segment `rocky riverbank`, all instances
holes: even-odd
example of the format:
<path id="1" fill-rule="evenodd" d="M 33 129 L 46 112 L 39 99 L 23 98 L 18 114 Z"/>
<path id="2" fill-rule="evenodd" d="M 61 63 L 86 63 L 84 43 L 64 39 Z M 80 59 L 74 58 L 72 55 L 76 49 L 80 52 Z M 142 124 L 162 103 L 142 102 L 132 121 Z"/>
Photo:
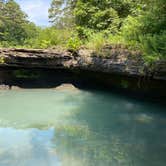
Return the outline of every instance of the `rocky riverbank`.
<path id="1" fill-rule="evenodd" d="M 144 61 L 142 57 L 140 52 L 136 51 L 130 51 L 126 49 L 118 48 L 112 48 L 111 46 L 103 49 L 101 53 L 96 53 L 90 50 L 82 49 L 77 52 L 67 51 L 48 50 L 20 49 L 0 49 L 0 67 L 8 67 L 31 68 L 57 69 L 81 70 L 91 71 L 112 74 L 122 75 L 132 77 L 144 77 L 153 79 L 166 80 L 166 61 L 158 61 L 148 66 Z"/>
<path id="2" fill-rule="evenodd" d="M 108 46 L 104 48 L 104 49 L 97 53 L 91 50 L 81 49 L 76 52 L 64 50 L 65 51 L 53 50 L 27 49 L 0 49 L 0 79 L 1 89 L 10 89 L 10 87 L 24 87 L 23 82 L 29 78 L 29 84 L 35 84 L 36 88 L 44 79 L 44 82 L 42 86 L 48 84 L 49 87 L 56 87 L 57 82 L 60 80 L 61 83 L 74 83 L 79 84 L 80 80 L 83 80 L 81 84 L 89 83 L 102 85 L 102 87 L 120 87 L 124 89 L 140 90 L 144 92 L 148 90 L 154 93 L 163 94 L 165 90 L 166 72 L 166 61 L 157 61 L 149 65 L 146 64 L 140 52 L 138 51 L 131 51 L 124 48 Z M 52 70 L 53 72 L 46 72 L 46 70 Z M 61 72 L 57 76 L 57 71 Z M 67 72 L 67 76 L 63 71 Z M 38 70 L 37 72 L 33 70 Z M 36 82 L 34 83 L 34 79 Z"/>

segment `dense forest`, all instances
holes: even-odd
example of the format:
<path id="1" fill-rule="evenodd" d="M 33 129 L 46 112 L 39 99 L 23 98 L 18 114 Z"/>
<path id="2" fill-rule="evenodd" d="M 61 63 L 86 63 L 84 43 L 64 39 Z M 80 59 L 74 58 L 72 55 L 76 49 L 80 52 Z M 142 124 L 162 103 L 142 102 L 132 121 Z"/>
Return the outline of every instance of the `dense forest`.
<path id="1" fill-rule="evenodd" d="M 136 49 L 141 50 L 146 60 L 155 60 L 161 58 L 166 58 L 166 5 L 165 0 L 87 0 L 52 0 L 49 11 L 49 19 L 52 26 L 44 28 L 36 26 L 36 25 L 28 20 L 28 16 L 23 12 L 18 4 L 13 0 L 0 0 L 0 47 L 14 47 L 37 48 L 57 48 L 55 47 L 66 48 L 76 50 L 82 47 L 98 51 L 105 45 L 109 44 L 116 45 L 120 45 L 129 49 Z"/>

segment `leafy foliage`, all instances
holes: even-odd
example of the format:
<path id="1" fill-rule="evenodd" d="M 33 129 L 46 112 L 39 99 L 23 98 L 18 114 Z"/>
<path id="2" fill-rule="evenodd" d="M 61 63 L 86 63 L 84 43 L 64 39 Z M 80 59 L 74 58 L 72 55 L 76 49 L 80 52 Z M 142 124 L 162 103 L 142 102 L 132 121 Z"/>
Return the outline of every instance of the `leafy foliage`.
<path id="1" fill-rule="evenodd" d="M 106 8 L 102 8 L 104 7 L 96 4 L 97 3 L 91 3 L 94 1 L 89 1 L 85 3 L 83 0 L 81 0 L 77 2 L 76 7 L 74 11 L 75 17 L 76 25 L 83 27 L 92 29 L 97 30 L 103 30 L 108 29 L 108 28 L 114 32 L 117 28 L 119 24 L 119 18 L 117 12 L 112 8 L 108 6 Z"/>
<path id="2" fill-rule="evenodd" d="M 79 47 L 80 47 L 82 43 L 80 39 L 79 40 L 78 36 L 74 36 L 70 38 L 69 38 L 66 45 L 68 49 L 72 50 L 73 51 L 77 51 L 75 50 L 79 49 Z"/>
<path id="3" fill-rule="evenodd" d="M 10 0 L 6 1 L 0 1 L 0 41 L 1 45 L 5 46 L 6 47 L 12 46 L 19 45 L 23 44 L 26 39 L 35 37 L 37 31 L 36 26 L 35 24 L 28 21 L 27 20 L 27 15 L 21 10 L 19 5 L 13 0 Z"/>
<path id="4" fill-rule="evenodd" d="M 39 27 L 27 20 L 27 15 L 22 11 L 17 3 L 13 0 L 0 0 L 0 47 L 12 47 L 45 48 L 60 46 L 68 49 L 75 50 L 79 49 L 81 45 L 85 45 L 87 47 L 98 51 L 106 44 L 120 44 L 131 49 L 138 49 L 142 51 L 146 60 L 154 60 L 162 58 L 166 58 L 166 9 L 165 0 L 98 0 L 52 0 L 49 11 L 50 22 L 52 22 L 52 27 L 43 28 Z"/>
<path id="5" fill-rule="evenodd" d="M 50 27 L 48 28 L 43 28 L 45 29 L 38 28 L 38 33 L 36 37 L 34 38 L 27 39 L 25 42 L 26 47 L 35 48 L 47 48 L 59 45 L 64 46 L 66 45 L 67 41 L 70 37 L 71 36 L 71 32 L 66 30 L 60 30 L 53 28 L 55 27 Z"/>
<path id="6" fill-rule="evenodd" d="M 49 14 L 50 22 L 52 22 L 55 26 L 57 28 L 61 29 L 61 28 L 65 29 L 66 27 L 68 28 L 72 28 L 74 26 L 73 13 L 72 8 L 73 10 L 73 6 L 75 2 L 76 1 L 70 0 L 53 0 L 51 4 L 51 6 L 49 10 Z"/>

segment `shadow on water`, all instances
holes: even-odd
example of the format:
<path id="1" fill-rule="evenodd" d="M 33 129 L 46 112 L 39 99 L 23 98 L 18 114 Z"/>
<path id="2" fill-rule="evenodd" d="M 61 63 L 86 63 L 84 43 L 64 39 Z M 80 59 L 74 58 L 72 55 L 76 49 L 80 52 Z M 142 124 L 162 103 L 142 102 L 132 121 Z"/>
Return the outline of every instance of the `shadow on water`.
<path id="1" fill-rule="evenodd" d="M 151 101 L 164 104 L 166 103 L 166 95 L 165 93 L 166 89 L 165 82 L 163 81 L 148 80 L 144 78 L 130 78 L 119 75 L 111 75 L 85 71 L 56 70 L 42 69 L 30 69 L 4 68 L 0 68 L 0 85 L 6 85 L 10 87 L 10 88 L 15 87 L 26 89 L 40 89 L 55 88 L 63 84 L 71 84 L 80 89 L 85 90 L 95 90 L 106 91 L 111 93 L 118 94 L 138 99 L 147 101 Z"/>

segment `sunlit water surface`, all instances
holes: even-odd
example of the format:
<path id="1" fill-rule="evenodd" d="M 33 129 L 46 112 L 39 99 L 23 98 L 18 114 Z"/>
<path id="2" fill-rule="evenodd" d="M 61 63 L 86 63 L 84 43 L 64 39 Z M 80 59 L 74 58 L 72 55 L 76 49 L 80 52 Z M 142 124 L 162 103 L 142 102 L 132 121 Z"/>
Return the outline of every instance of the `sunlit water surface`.
<path id="1" fill-rule="evenodd" d="M 107 93 L 96 91 L 66 90 L 22 90 L 18 91 L 0 91 L 0 166 L 166 166 L 166 112 L 163 107 L 158 106 L 153 103 L 148 103 L 136 100 L 115 94 Z"/>

